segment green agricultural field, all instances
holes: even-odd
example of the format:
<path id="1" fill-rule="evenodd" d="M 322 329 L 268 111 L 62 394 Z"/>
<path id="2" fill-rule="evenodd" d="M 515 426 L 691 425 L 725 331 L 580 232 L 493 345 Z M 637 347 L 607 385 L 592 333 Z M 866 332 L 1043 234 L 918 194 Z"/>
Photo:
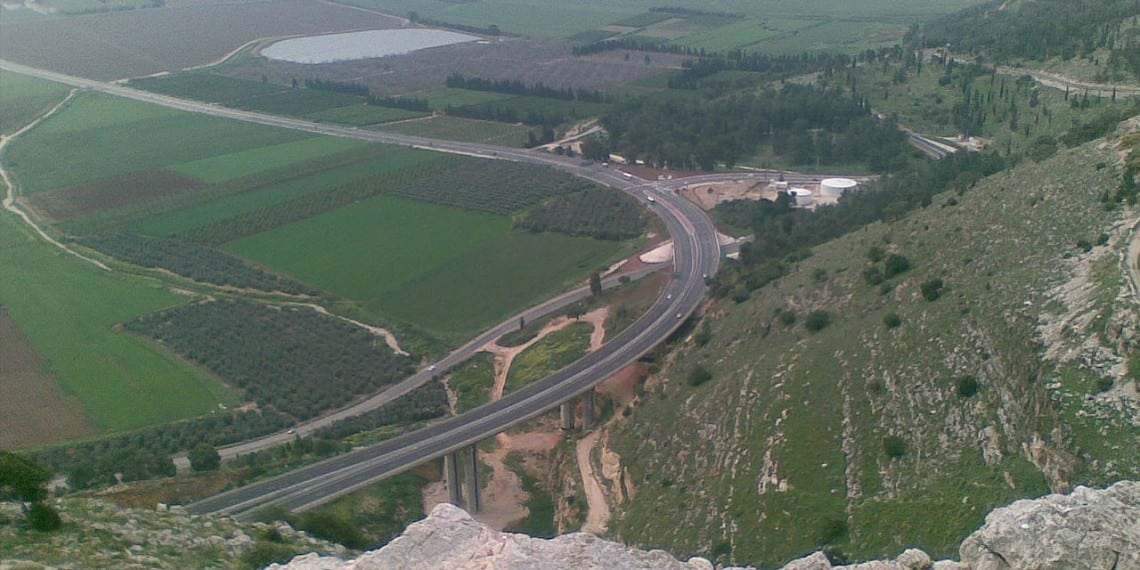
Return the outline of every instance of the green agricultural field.
<path id="1" fill-rule="evenodd" d="M 271 114 L 291 116 L 304 116 L 311 113 L 331 110 L 336 108 L 352 106 L 365 102 L 365 98 L 359 95 L 305 88 L 298 88 L 231 102 L 231 105 L 239 108 Z"/>
<path id="2" fill-rule="evenodd" d="M 121 430 L 201 415 L 239 401 L 237 394 L 147 340 L 116 330 L 116 325 L 148 313 L 185 302 L 185 298 L 171 293 L 161 286 L 102 271 L 43 242 L 10 213 L 0 214 L 0 267 L 7 268 L 0 282 L 0 300 L 22 331 L 47 360 L 50 373 L 60 380 L 66 393 L 80 400 L 99 429 Z"/>
<path id="3" fill-rule="evenodd" d="M 366 126 L 397 121 L 401 121 L 426 116 L 427 114 L 422 112 L 372 105 L 365 103 L 338 107 L 308 114 L 304 118 L 319 122 L 328 122 L 359 126 Z"/>
<path id="4" fill-rule="evenodd" d="M 414 280 L 382 300 L 388 312 L 397 318 L 421 325 L 437 335 L 458 338 L 469 336 L 490 325 L 585 280 L 588 275 L 633 252 L 629 243 L 568 236 L 554 233 L 533 234 L 529 232 L 513 231 L 485 243 L 472 254 L 454 258 L 444 265 Z"/>
<path id="5" fill-rule="evenodd" d="M 176 165 L 169 169 L 209 184 L 218 183 L 289 165 L 298 162 L 327 156 L 339 152 L 369 144 L 361 141 L 328 137 L 316 137 L 279 144 L 258 147 L 188 162 Z"/>
<path id="6" fill-rule="evenodd" d="M 560 235 L 512 231 L 508 217 L 475 213 L 401 198 L 377 196 L 359 203 L 225 245 L 226 250 L 357 303 L 371 317 L 385 316 L 416 325 L 440 337 L 456 340 L 582 279 L 625 248 L 622 243 Z"/>
<path id="7" fill-rule="evenodd" d="M 84 183 L 103 178 L 165 168 L 187 162 L 254 148 L 311 138 L 315 135 L 197 115 L 98 94 L 85 93 L 77 97 L 66 110 L 48 119 L 13 143 L 7 153 L 7 165 L 19 176 L 24 194 Z"/>
<path id="8" fill-rule="evenodd" d="M 491 240 L 510 232 L 510 220 L 504 217 L 468 212 L 412 200 L 387 196 L 376 196 L 360 203 L 227 244 L 224 250 L 279 270 L 345 298 L 361 301 L 368 308 L 374 311 L 384 305 L 391 293 L 407 283 L 456 257 L 466 255 Z"/>
<path id="9" fill-rule="evenodd" d="M 0 133 L 5 134 L 13 133 L 29 123 L 63 99 L 69 90 L 64 85 L 33 78 L 8 71 L 0 70 Z"/>
<path id="10" fill-rule="evenodd" d="M 508 146 L 521 146 L 527 142 L 531 128 L 520 125 L 509 124 L 454 117 L 442 116 L 428 119 L 403 122 L 394 124 L 379 125 L 377 129 L 388 132 L 468 142 L 483 142 Z"/>
<path id="11" fill-rule="evenodd" d="M 178 97 L 226 104 L 237 101 L 284 92 L 288 90 L 287 86 L 233 78 L 202 71 L 191 71 L 162 76 L 133 79 L 129 81 L 131 87 Z"/>
<path id="12" fill-rule="evenodd" d="M 420 151 L 414 151 L 388 146 L 374 146 L 367 148 L 351 145 L 348 152 L 369 151 L 359 159 L 337 168 L 311 168 L 308 175 L 297 175 L 305 170 L 295 165 L 282 165 L 281 178 L 272 177 L 268 183 L 197 206 L 178 210 L 164 215 L 150 217 L 131 226 L 132 231 L 159 236 L 172 236 L 304 196 L 321 192 L 333 187 L 380 176 L 388 176 L 410 166 L 439 159 L 441 155 Z M 341 139 L 324 139 L 342 142 L 346 142 Z"/>

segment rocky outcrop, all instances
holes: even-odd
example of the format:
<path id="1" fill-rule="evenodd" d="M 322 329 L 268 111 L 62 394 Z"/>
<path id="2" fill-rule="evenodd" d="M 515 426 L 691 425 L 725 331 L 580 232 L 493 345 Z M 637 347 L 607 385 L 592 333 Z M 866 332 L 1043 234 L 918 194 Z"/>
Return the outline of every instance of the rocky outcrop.
<path id="1" fill-rule="evenodd" d="M 933 561 L 925 552 L 910 548 L 894 560 L 866 562 L 839 568 L 850 570 L 1140 570 L 1140 482 L 1125 481 L 1102 490 L 1079 487 L 1069 495 L 1051 495 L 1035 500 L 1023 500 L 990 513 L 983 527 L 967 538 L 960 548 L 961 561 Z M 490 530 L 453 505 L 438 505 L 429 517 L 408 527 L 403 534 L 383 548 L 348 561 L 311 554 L 298 557 L 286 565 L 269 567 L 278 570 L 390 570 L 432 568 L 446 568 L 458 570 L 584 570 L 620 568 L 634 570 L 713 570 L 713 564 L 701 557 L 682 562 L 661 550 L 643 551 L 581 533 L 570 534 L 547 540 Z M 829 570 L 835 568 L 821 552 L 789 563 L 783 570 Z"/>
<path id="2" fill-rule="evenodd" d="M 1112 569 L 1140 569 L 1140 482 L 1120 482 L 1102 491 L 1078 486 L 1070 495 L 1052 495 L 1036 500 L 1022 500 L 988 514 L 984 526 L 965 540 L 960 549 L 960 556 L 969 567 L 981 570 L 1019 568 L 1047 570 Z"/>
<path id="3" fill-rule="evenodd" d="M 366 553 L 354 560 L 346 561 L 312 554 L 295 558 L 287 565 L 269 567 L 278 570 L 392 570 L 434 568 L 446 568 L 454 570 L 608 570 L 618 568 L 632 570 L 713 570 L 714 566 L 705 559 L 695 557 L 683 563 L 662 550 L 645 551 L 631 548 L 584 533 L 574 533 L 547 540 L 517 534 L 497 532 L 472 519 L 466 512 L 449 504 L 440 504 L 434 508 L 429 517 L 409 526 L 404 533 L 379 550 Z"/>

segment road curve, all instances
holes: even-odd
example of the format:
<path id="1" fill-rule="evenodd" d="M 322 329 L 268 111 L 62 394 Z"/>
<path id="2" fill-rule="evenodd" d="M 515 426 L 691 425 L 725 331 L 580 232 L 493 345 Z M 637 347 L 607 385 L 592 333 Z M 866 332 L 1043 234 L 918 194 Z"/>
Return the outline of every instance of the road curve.
<path id="1" fill-rule="evenodd" d="M 719 247 L 713 222 L 698 207 L 656 183 L 644 181 L 587 161 L 505 147 L 376 132 L 220 107 L 32 68 L 0 60 L 0 68 L 78 87 L 186 111 L 333 136 L 551 167 L 614 188 L 641 200 L 653 196 L 649 206 L 664 223 L 674 242 L 674 275 L 650 309 L 613 339 L 567 368 L 489 404 L 422 429 L 188 505 L 187 510 L 193 514 L 218 513 L 249 519 L 254 511 L 270 504 L 293 510 L 311 508 L 432 459 L 460 449 L 534 417 L 586 391 L 645 354 L 676 331 L 705 298 L 705 278 L 715 272 L 719 263 Z"/>

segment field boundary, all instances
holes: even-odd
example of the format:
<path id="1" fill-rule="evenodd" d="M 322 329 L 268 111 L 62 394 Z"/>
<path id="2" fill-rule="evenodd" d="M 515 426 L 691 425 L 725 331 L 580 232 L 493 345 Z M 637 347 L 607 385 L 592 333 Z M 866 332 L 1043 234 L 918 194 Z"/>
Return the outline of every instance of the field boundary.
<path id="1" fill-rule="evenodd" d="M 111 271 L 110 267 L 100 261 L 84 255 L 68 247 L 51 236 L 33 220 L 31 215 L 18 206 L 16 202 L 17 187 L 0 160 L 0 176 L 7 189 L 6 194 L 2 202 L 4 208 L 18 216 L 47 242 L 69 254 L 92 264 L 105 271 Z M 52 116 L 67 105 L 74 97 L 79 90 L 74 87 L 63 100 L 35 120 L 8 136 L 0 136 L 0 158 L 1 160 L 8 144 L 19 136 L 35 127 L 44 120 Z"/>

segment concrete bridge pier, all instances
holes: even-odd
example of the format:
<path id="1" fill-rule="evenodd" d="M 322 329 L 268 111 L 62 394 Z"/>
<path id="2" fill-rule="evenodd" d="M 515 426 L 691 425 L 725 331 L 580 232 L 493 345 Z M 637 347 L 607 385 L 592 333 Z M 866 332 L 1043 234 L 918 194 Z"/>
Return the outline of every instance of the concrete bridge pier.
<path id="1" fill-rule="evenodd" d="M 468 513 L 473 514 L 477 513 L 480 509 L 478 475 L 478 466 L 477 449 L 474 444 L 461 452 L 463 456 L 465 476 L 465 483 L 463 491 L 465 507 Z"/>
<path id="2" fill-rule="evenodd" d="M 458 470 L 458 458 L 455 452 L 444 455 L 443 474 L 444 480 L 448 493 L 448 502 L 453 505 L 458 506 L 462 506 L 462 495 L 460 487 L 460 482 Z"/>
<path id="3" fill-rule="evenodd" d="M 572 401 L 565 402 L 560 405 L 561 423 L 561 429 L 565 431 L 569 431 L 574 429 L 574 402 Z"/>
<path id="4" fill-rule="evenodd" d="M 589 430 L 594 426 L 595 420 L 595 388 L 591 388 L 582 396 L 583 404 L 583 414 L 582 427 L 583 431 Z"/>

